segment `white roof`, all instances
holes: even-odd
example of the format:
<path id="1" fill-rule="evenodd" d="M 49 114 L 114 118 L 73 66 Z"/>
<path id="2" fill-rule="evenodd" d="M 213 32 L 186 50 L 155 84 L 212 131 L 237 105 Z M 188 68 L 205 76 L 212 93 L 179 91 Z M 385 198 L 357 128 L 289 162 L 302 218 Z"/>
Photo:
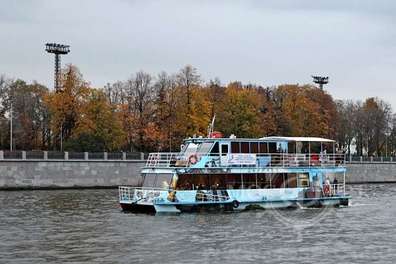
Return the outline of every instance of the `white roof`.
<path id="1" fill-rule="evenodd" d="M 290 141 L 307 142 L 336 142 L 333 140 L 324 138 L 316 137 L 287 137 L 275 136 L 271 136 L 269 137 L 264 137 L 260 138 L 261 140 L 286 141 Z"/>

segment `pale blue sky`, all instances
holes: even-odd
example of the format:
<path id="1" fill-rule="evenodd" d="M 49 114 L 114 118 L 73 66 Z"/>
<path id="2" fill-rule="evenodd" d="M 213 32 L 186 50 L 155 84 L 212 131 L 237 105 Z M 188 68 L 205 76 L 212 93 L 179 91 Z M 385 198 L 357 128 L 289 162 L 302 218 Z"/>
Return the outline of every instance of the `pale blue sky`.
<path id="1" fill-rule="evenodd" d="M 124 80 L 140 69 L 154 74 L 161 71 L 174 72 L 188 63 L 197 67 L 205 81 L 218 76 L 223 83 L 235 80 L 260 84 L 266 86 L 287 83 L 311 83 L 311 74 L 330 75 L 329 92 L 336 98 L 362 99 L 369 96 L 376 96 L 386 99 L 396 110 L 396 82 L 394 76 L 396 65 L 396 2 L 381 0 L 271 0 L 218 1 L 212 0 L 193 1 L 187 0 L 175 1 L 81 0 L 58 1 L 48 0 L 2 0 L 0 12 L 0 73 L 11 77 L 37 81 L 53 87 L 53 57 L 44 52 L 44 42 L 59 42 L 71 45 L 71 53 L 63 58 L 63 63 L 73 63 L 79 67 L 87 80 L 97 87 L 118 80 Z"/>

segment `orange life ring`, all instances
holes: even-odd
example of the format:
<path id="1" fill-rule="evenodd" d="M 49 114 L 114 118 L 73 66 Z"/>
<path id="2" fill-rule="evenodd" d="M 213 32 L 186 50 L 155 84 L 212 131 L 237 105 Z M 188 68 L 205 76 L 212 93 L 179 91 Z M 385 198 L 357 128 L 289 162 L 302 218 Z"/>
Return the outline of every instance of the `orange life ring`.
<path id="1" fill-rule="evenodd" d="M 198 158 L 197 155 L 193 154 L 191 156 L 190 154 L 189 160 L 188 158 L 189 163 L 193 165 L 197 163 L 198 162 Z"/>

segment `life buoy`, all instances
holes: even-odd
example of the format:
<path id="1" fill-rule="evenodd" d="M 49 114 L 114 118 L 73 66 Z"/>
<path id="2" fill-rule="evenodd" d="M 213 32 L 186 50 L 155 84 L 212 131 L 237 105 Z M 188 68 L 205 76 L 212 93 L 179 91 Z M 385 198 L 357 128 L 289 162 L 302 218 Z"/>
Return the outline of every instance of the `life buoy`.
<path id="1" fill-rule="evenodd" d="M 231 203 L 233 204 L 233 208 L 238 208 L 240 204 L 239 201 L 235 200 Z"/>
<path id="2" fill-rule="evenodd" d="M 198 161 L 197 155 L 193 154 L 191 156 L 190 154 L 189 160 L 188 158 L 189 163 L 193 165 L 197 163 Z"/>

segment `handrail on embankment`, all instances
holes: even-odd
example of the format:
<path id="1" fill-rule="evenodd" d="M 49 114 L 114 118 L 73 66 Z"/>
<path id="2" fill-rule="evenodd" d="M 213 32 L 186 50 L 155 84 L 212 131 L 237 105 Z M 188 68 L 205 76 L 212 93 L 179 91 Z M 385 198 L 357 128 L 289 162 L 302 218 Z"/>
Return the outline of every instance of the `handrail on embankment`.
<path id="1" fill-rule="evenodd" d="M 23 161 L 27 160 L 32 161 L 65 161 L 69 160 L 74 161 L 117 161 L 140 160 L 146 160 L 148 155 L 147 153 L 139 152 L 69 152 L 47 151 L 6 151 L 0 150 L 0 161 Z"/>

